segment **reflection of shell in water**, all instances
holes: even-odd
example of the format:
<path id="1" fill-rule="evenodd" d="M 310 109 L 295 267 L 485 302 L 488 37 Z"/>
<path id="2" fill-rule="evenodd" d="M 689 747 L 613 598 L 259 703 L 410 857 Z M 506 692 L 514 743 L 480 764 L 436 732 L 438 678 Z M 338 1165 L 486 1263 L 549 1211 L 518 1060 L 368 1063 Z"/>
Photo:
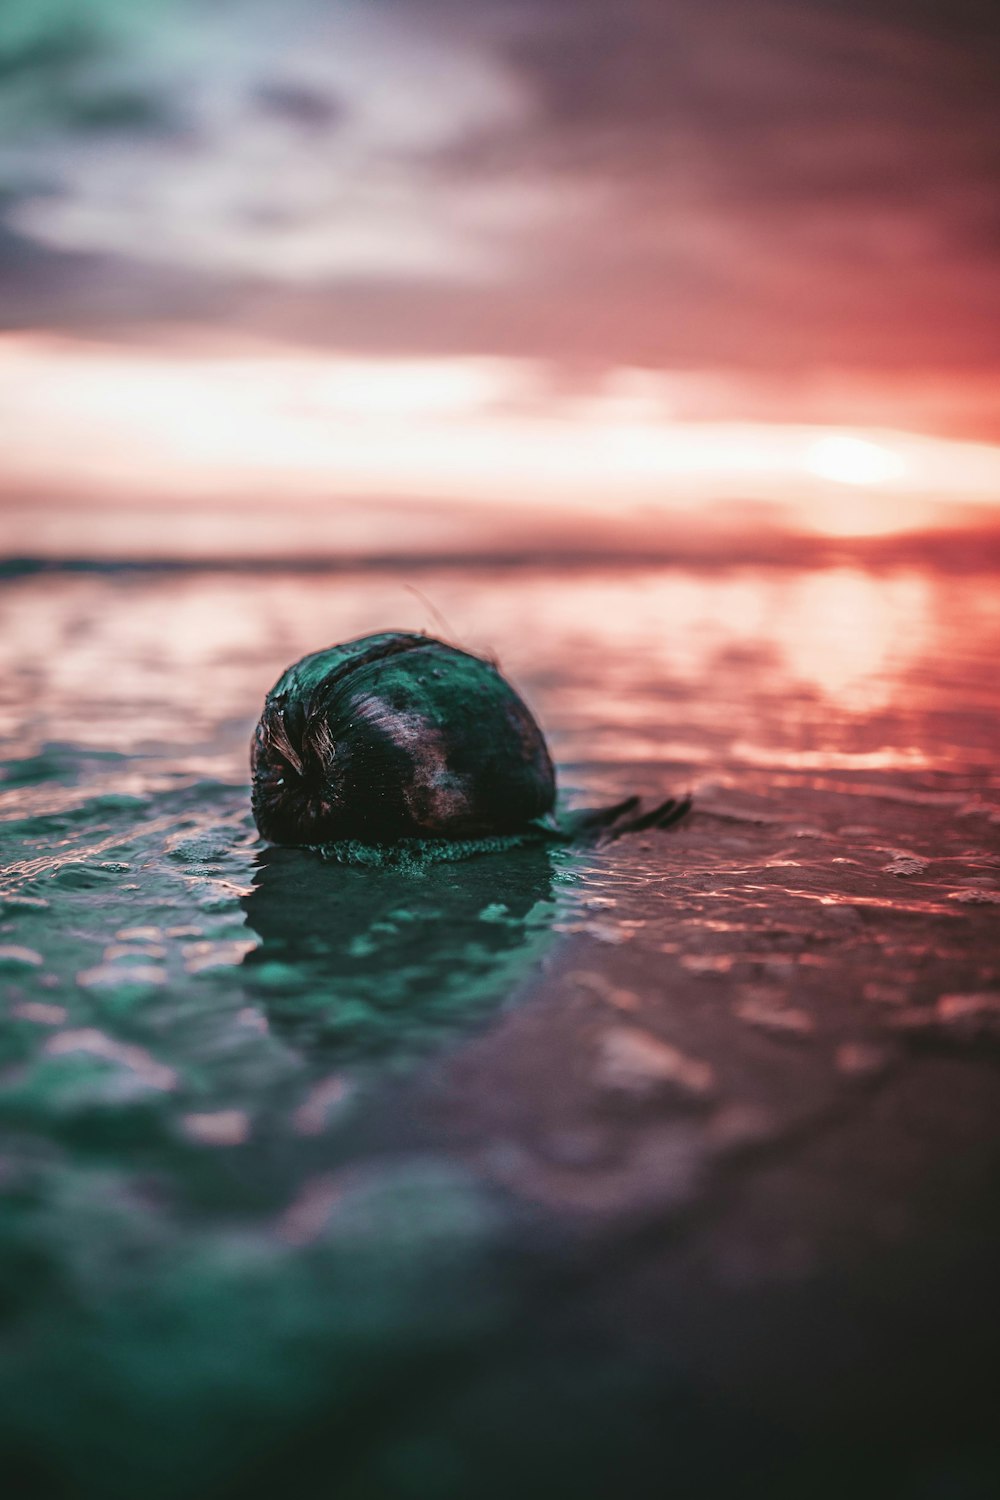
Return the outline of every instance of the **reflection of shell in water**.
<path id="1" fill-rule="evenodd" d="M 393 862 L 353 867 L 319 859 L 311 850 L 281 847 L 260 852 L 251 888 L 241 900 L 249 928 L 261 941 L 244 956 L 245 979 L 273 1029 L 288 1044 L 312 1055 L 335 1055 L 338 1067 L 376 1058 L 395 1065 L 463 1032 L 512 998 L 559 935 L 552 930 L 554 857 L 547 843 L 528 843 L 479 860 L 424 862 L 416 879 L 412 867 Z"/>
<path id="2" fill-rule="evenodd" d="M 555 790 L 554 772 L 545 741 L 529 710 L 493 664 L 424 635 L 393 632 L 366 637 L 307 656 L 287 670 L 269 694 L 252 743 L 253 811 L 260 834 L 276 843 L 313 844 L 345 839 L 391 840 L 404 837 L 466 838 L 515 831 L 552 810 Z"/>

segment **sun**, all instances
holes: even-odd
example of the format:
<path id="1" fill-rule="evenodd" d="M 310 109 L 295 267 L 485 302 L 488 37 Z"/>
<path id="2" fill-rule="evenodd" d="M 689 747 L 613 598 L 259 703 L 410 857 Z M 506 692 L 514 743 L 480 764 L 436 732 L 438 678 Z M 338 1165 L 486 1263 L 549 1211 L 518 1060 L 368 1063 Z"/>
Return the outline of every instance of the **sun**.
<path id="1" fill-rule="evenodd" d="M 906 467 L 899 454 L 876 442 L 845 434 L 824 436 L 810 445 L 804 454 L 804 467 L 811 475 L 844 484 L 865 486 L 883 484 L 898 478 L 904 473 Z"/>

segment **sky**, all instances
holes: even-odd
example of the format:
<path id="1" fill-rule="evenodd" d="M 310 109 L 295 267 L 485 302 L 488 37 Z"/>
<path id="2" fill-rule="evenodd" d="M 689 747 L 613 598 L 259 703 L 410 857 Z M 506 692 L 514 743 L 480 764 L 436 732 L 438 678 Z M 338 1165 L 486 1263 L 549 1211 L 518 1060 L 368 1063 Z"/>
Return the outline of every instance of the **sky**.
<path id="1" fill-rule="evenodd" d="M 922 521 L 932 500 L 989 504 L 1000 497 L 1000 209 L 995 99 L 1000 23 L 993 3 L 876 0 L 344 0 L 5 0 L 0 15 L 0 478 L 9 521 L 0 545 L 27 547 L 40 502 L 84 518 L 99 505 L 266 505 L 277 492 L 344 512 L 363 504 L 533 505 L 564 514 L 770 500 L 838 530 L 876 531 Z"/>

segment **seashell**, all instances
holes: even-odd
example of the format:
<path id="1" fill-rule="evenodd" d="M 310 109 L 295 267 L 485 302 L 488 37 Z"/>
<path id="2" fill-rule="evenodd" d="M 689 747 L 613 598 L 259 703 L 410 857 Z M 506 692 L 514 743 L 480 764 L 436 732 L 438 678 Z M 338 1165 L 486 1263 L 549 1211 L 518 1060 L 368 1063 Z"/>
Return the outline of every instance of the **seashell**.
<path id="1" fill-rule="evenodd" d="M 277 844 L 310 845 L 349 839 L 378 843 L 407 838 L 465 839 L 516 832 L 552 811 L 556 777 L 543 735 L 527 707 L 493 663 L 422 634 L 388 632 L 362 638 L 306 656 L 289 668 L 268 695 L 251 746 L 253 816 L 262 836 Z"/>

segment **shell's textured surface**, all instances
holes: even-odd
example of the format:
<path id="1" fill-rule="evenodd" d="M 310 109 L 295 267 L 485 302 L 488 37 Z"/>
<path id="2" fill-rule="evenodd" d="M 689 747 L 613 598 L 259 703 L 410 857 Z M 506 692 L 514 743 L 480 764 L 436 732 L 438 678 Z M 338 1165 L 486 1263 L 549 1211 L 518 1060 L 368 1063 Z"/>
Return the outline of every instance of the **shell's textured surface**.
<path id="1" fill-rule="evenodd" d="M 352 838 L 375 843 L 405 838 L 463 839 L 514 832 L 552 810 L 555 794 L 554 770 L 543 736 L 529 710 L 492 663 L 425 635 L 390 631 L 366 637 L 308 655 L 287 670 L 268 695 L 251 747 L 253 814 L 261 835 L 278 844 L 319 844 Z"/>

